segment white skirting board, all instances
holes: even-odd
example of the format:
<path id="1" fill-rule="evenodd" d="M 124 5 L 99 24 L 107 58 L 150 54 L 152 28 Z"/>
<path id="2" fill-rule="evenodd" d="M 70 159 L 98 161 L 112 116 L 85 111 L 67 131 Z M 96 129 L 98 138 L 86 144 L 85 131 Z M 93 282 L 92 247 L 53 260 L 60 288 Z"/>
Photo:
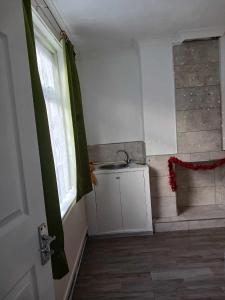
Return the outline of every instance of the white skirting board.
<path id="1" fill-rule="evenodd" d="M 85 236 L 85 237 L 82 243 L 80 248 L 78 261 L 74 266 L 69 284 L 68 285 L 67 291 L 65 295 L 64 300 L 72 300 L 72 298 L 76 282 L 76 281 L 79 271 L 82 259 L 86 245 L 88 234 L 87 236 L 87 232 Z"/>

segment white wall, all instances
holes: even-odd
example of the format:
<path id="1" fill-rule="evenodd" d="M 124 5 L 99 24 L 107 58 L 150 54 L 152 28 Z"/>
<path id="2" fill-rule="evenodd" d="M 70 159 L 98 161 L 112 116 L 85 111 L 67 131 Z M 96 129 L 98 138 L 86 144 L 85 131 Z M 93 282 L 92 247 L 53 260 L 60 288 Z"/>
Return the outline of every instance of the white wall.
<path id="1" fill-rule="evenodd" d="M 75 269 L 76 269 L 79 258 L 82 248 L 83 243 L 87 232 L 87 223 L 85 207 L 84 199 L 82 199 L 73 206 L 68 214 L 63 221 L 64 234 L 65 246 L 65 250 L 68 261 L 70 272 L 66 276 L 59 280 L 54 280 L 55 288 L 56 300 L 64 300 L 68 294 L 70 286 L 71 285 Z"/>
<path id="2" fill-rule="evenodd" d="M 141 140 L 145 141 L 147 155 L 173 154 L 177 152 L 174 78 L 172 48 L 172 44 L 170 40 L 155 40 L 139 43 L 139 52 L 134 48 L 125 49 L 107 53 L 86 57 L 78 61 L 78 68 L 81 86 L 88 144 L 100 144 Z"/>
<path id="3" fill-rule="evenodd" d="M 78 68 L 82 93 L 85 120 L 86 126 L 87 140 L 89 145 L 94 144 L 101 144 L 117 142 L 125 142 L 143 140 L 142 108 L 141 103 L 141 89 L 138 54 L 135 49 L 128 48 L 115 51 L 81 59 L 78 63 Z"/>
<path id="4" fill-rule="evenodd" d="M 88 144 L 101 144 L 119 142 L 126 142 L 140 140 L 144 140 L 146 144 L 146 151 L 147 155 L 156 155 L 177 153 L 175 98 L 174 72 L 173 68 L 172 43 L 169 39 L 159 40 L 143 41 L 138 43 L 139 52 L 134 48 L 125 49 L 84 58 L 78 61 L 78 68 L 81 86 Z"/>
<path id="5" fill-rule="evenodd" d="M 173 67 L 172 42 L 168 40 L 154 40 L 150 42 L 139 42 L 139 50 L 141 66 L 142 89 L 143 105 L 144 131 L 146 147 L 146 155 L 152 155 L 169 154 L 177 152 L 176 129 L 175 100 L 174 74 Z"/>

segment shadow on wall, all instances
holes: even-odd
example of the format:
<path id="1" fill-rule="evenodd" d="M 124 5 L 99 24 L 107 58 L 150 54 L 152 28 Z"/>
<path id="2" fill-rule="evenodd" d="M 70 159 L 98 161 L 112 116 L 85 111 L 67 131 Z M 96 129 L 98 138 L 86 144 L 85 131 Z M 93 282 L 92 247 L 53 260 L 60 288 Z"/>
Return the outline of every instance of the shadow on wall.
<path id="1" fill-rule="evenodd" d="M 190 170 L 184 169 L 178 166 L 176 166 L 176 171 L 177 187 L 176 196 L 178 211 L 178 215 L 182 214 L 183 213 L 188 209 L 186 208 L 192 206 L 192 198 L 191 194 L 189 190 L 192 185 L 193 179 L 192 173 L 190 173 L 194 171 Z"/>
<path id="2" fill-rule="evenodd" d="M 222 177 L 217 175 L 222 172 L 225 168 L 224 167 L 213 170 L 202 171 L 198 171 L 188 170 L 180 167 L 176 167 L 178 189 L 177 190 L 177 201 L 179 209 L 179 213 L 183 213 L 186 207 L 198 206 L 207 205 L 212 205 L 219 204 L 218 193 L 219 188 L 220 184 L 218 181 L 218 177 Z"/>
<path id="3" fill-rule="evenodd" d="M 149 167 L 149 174 L 150 182 L 151 196 L 152 212 L 153 218 L 155 218 L 159 217 L 159 213 L 160 209 L 159 204 L 160 204 L 159 199 L 160 195 L 159 180 L 157 180 L 158 176 L 158 173 L 156 169 Z M 156 180 L 151 180 L 151 178 L 156 178 Z"/>

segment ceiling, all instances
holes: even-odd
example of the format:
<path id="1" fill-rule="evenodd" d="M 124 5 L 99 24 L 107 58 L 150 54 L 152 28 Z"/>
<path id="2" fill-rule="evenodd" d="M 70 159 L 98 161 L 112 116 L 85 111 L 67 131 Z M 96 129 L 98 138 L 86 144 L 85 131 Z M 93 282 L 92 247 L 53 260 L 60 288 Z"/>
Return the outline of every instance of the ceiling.
<path id="1" fill-rule="evenodd" d="M 225 32 L 225 0 L 56 0 L 52 1 L 68 28 L 78 49 L 84 51 L 92 51 L 106 47 L 110 48 L 119 44 L 124 45 L 129 43 L 133 40 L 140 40 L 150 38 L 179 37 L 184 32 L 193 31 L 197 32 L 201 31 L 205 32 L 208 31 L 215 32 L 222 29 Z"/>

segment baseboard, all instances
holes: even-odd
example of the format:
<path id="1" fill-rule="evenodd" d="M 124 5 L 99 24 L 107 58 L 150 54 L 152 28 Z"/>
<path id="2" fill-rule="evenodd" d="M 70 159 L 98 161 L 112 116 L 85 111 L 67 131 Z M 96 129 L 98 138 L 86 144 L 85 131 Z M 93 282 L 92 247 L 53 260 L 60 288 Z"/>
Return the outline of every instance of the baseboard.
<path id="1" fill-rule="evenodd" d="M 98 234 L 94 234 L 89 236 L 90 239 L 100 239 L 113 238 L 124 237 L 141 236 L 149 236 L 153 235 L 153 230 L 145 231 L 139 231 L 138 229 L 138 231 L 116 232 L 110 232 Z"/>
<path id="2" fill-rule="evenodd" d="M 68 281 L 68 286 L 63 300 L 72 300 L 73 292 L 75 285 L 78 273 L 79 273 L 80 266 L 82 259 L 86 244 L 87 240 L 87 232 L 82 242 L 80 247 L 77 261 L 74 265 L 69 282 Z"/>

